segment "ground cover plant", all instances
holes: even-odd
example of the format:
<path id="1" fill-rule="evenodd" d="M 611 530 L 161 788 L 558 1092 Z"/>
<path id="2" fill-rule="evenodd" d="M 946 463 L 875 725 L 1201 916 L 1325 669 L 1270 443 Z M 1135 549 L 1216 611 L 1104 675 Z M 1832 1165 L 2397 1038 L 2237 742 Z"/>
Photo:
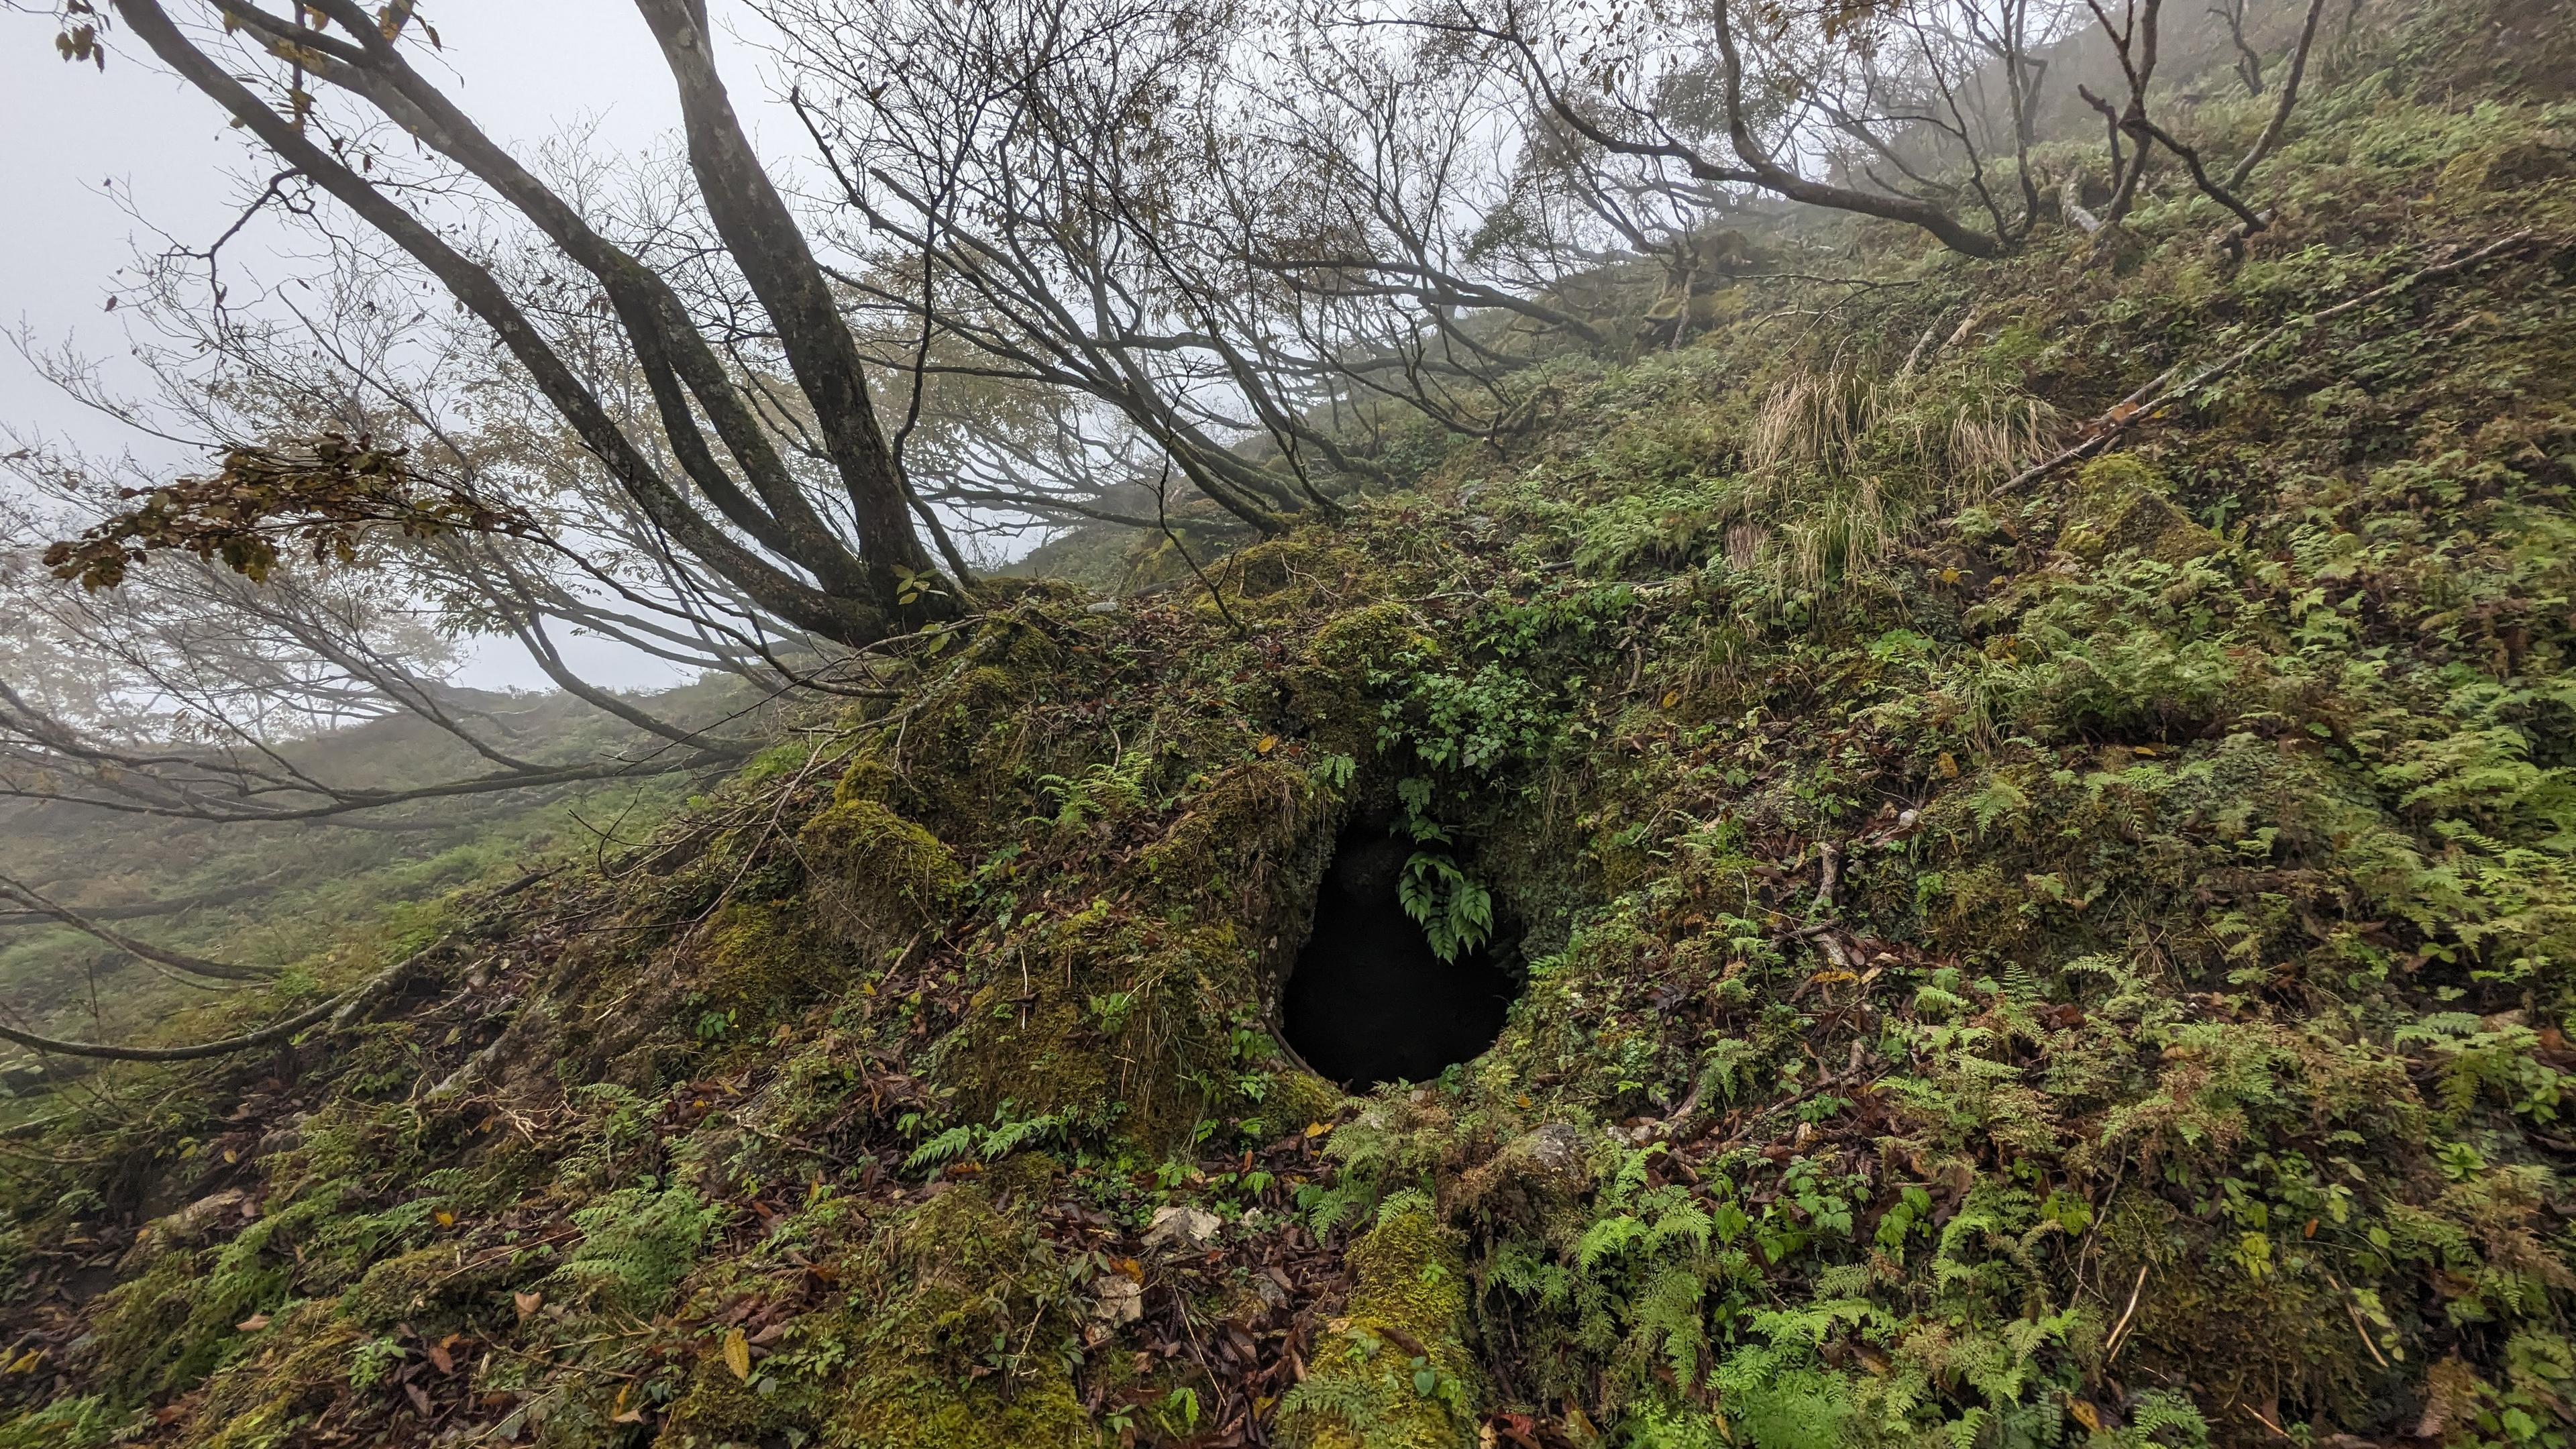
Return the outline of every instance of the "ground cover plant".
<path id="1" fill-rule="evenodd" d="M 1691 337 L 1519 372 L 1511 437 L 1424 445 L 1403 485 L 1216 558 L 1217 527 L 1150 534 L 1125 567 L 1156 586 L 1111 602 L 1047 579 L 989 581 L 979 609 L 884 645 L 889 690 L 823 706 L 642 844 L 449 900 L 388 951 L 280 989 L 291 1007 L 364 983 L 305 1036 L 210 1065 L 106 1071 L 2 1142 L 0 1447 L 165 1444 L 1692 1446 L 2566 1445 L 2576 1426 L 2568 1017 L 2576 1007 L 2576 330 L 2576 118 L 2509 8 L 2460 7 L 2354 32 L 2281 146 L 2278 212 L 2231 250 L 2226 211 L 2185 183 L 2146 188 L 2115 247 L 2053 224 L 2016 258 L 1966 259 L 1894 230 L 1835 233 L 1850 282 L 1718 289 Z M 1511 933 L 1522 990 L 1493 1049 L 1433 1080 L 1350 1095 L 1299 1067 L 1275 1014 L 1336 835 L 1360 815 L 1399 821 L 1428 854 L 1421 913 Z M 2234 155 L 2268 113 L 2212 103 L 2196 137 Z M 239 1005 L 166 1027 L 175 1042 L 255 1024 Z M 2160 375 L 2192 384 L 2145 414 L 2128 402 Z"/>

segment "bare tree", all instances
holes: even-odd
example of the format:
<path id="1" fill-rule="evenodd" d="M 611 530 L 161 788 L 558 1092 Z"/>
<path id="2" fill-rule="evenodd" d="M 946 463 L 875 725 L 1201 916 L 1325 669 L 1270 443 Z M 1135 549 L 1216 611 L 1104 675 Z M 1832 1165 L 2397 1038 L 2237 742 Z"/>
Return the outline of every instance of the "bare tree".
<path id="1" fill-rule="evenodd" d="M 352 0 L 321 0 L 280 16 L 243 0 L 205 0 L 185 20 L 157 0 L 115 0 L 116 20 L 170 69 L 217 103 L 287 167 L 296 183 L 327 195 L 408 256 L 486 325 L 576 437 L 658 530 L 766 612 L 826 639 L 858 644 L 957 608 L 957 594 L 913 582 L 934 570 L 874 411 L 859 351 L 802 231 L 752 150 L 716 70 L 703 5 L 687 0 L 638 0 L 678 91 L 698 195 L 731 268 L 757 301 L 780 374 L 792 378 L 831 465 L 847 527 L 836 527 L 782 458 L 780 444 L 704 326 L 670 284 L 484 133 L 408 60 L 416 31 L 406 5 L 373 16 Z M 559 339 L 489 264 L 456 245 L 404 194 L 374 137 L 383 123 L 408 133 L 550 244 L 563 262 L 587 275 L 620 325 L 629 362 L 651 393 L 670 463 L 657 460 L 567 361 Z M 308 84 L 358 103 L 349 109 L 321 103 Z"/>
<path id="2" fill-rule="evenodd" d="M 1170 458 L 1196 490 L 1266 533 L 1300 511 L 1336 509 L 1316 470 L 1368 471 L 1307 414 L 1321 396 L 1272 363 L 1256 300 L 1243 297 L 1207 167 L 1222 164 L 1200 122 L 1223 82 L 1227 16 L 1160 0 L 1095 0 L 1057 7 L 1005 0 L 853 6 L 836 0 L 774 0 L 761 9 L 798 41 L 784 60 L 796 81 L 795 99 L 861 232 L 852 246 L 875 265 L 839 274 L 852 291 L 915 328 L 924 370 L 958 371 L 1080 395 L 1115 420 Z"/>
<path id="3" fill-rule="evenodd" d="M 2263 60 L 2260 53 L 2250 42 L 2246 34 L 2247 14 L 2251 0 L 2222 0 L 2208 7 L 2207 13 L 2225 28 L 2236 55 L 2236 73 L 2246 86 L 2249 96 L 2261 96 L 2264 86 Z"/>
<path id="4" fill-rule="evenodd" d="M 2044 63 L 2036 53 L 2062 31 L 2065 7 L 2026 0 L 1981 0 L 1963 5 L 1747 9 L 1719 0 L 1681 20 L 1526 0 L 1456 0 L 1425 12 L 1411 23 L 1492 41 L 1516 62 L 1536 105 L 1581 140 L 1634 168 L 1633 186 L 1716 206 L 1766 196 L 1920 227 L 1952 250 L 1980 257 L 2004 256 L 2022 245 L 2039 210 L 2028 158 Z"/>
<path id="5" fill-rule="evenodd" d="M 2239 223 L 2221 238 L 2226 247 L 2240 250 L 2244 239 L 2268 228 L 2269 220 L 2236 194 L 2280 141 L 2296 101 L 2326 0 L 2310 0 L 2277 102 L 2262 134 L 2223 182 L 2211 176 L 2197 148 L 2181 140 L 2152 117 L 2150 97 L 2159 62 L 2162 0 L 2122 0 L 2116 20 L 2104 0 L 2085 0 L 2113 51 L 2126 84 L 2125 101 L 2117 104 L 2080 87 L 2081 96 L 2108 124 L 2114 194 L 2100 222 L 2115 227 L 2131 210 L 2158 147 L 2182 160 L 2197 190 L 2236 215 Z M 2228 22 L 2250 86 L 2259 94 L 2259 57 L 2244 37 L 2241 4 L 2233 12 L 2219 12 Z"/>

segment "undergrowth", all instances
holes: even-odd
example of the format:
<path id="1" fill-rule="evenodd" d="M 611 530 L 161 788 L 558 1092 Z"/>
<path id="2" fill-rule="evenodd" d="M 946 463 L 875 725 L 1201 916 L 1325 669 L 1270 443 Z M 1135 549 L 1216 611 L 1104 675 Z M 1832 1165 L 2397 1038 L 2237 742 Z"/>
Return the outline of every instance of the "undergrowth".
<path id="1" fill-rule="evenodd" d="M 1064 585 L 999 582 L 959 643 L 892 650 L 902 689 L 816 726 L 630 851 L 443 909 L 441 941 L 369 1021 L 248 1066 L 106 1076 L 49 1131 L 9 1140 L 4 1445 L 436 1443 L 1827 1446 L 2566 1445 L 2576 1418 L 2568 1015 L 2576 1009 L 2575 340 L 2576 164 L 2564 103 L 2427 95 L 2398 83 L 2423 29 L 2344 55 L 2282 159 L 2282 216 L 2240 263 L 2206 247 L 2211 208 L 2175 189 L 2151 195 L 2116 266 L 2071 232 L 2001 264 L 1860 245 L 1876 286 L 1818 289 L 1800 333 L 1747 293 L 1692 347 L 1534 368 L 1518 438 L 1419 452 L 1413 487 L 1357 503 L 1351 521 L 1237 552 L 1213 580 L 1100 609 Z M 1511 931 L 1526 984 L 1494 1049 L 1434 1080 L 1351 1098 L 1295 1065 L 1272 1019 L 1334 837 L 1352 818 L 1389 819 L 1412 849 L 1406 903 L 1453 950 Z M 2147 378 L 2514 230 L 2534 239 L 2491 265 L 2293 334 L 2090 461 L 2017 489 L 2008 480 Z"/>

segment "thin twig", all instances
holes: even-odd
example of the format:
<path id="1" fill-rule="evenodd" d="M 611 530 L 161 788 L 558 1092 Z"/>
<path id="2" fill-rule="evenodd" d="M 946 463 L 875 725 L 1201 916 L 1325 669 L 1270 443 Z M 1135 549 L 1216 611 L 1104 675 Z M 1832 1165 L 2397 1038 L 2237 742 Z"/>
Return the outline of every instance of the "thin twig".
<path id="1" fill-rule="evenodd" d="M 2267 156 L 2279 140 L 2297 98 L 2302 78 L 2326 0 L 2311 0 L 2299 42 L 2294 51 L 2289 70 L 2284 80 L 2279 101 L 2266 128 L 2253 147 L 2228 176 L 2225 184 L 2231 190 L 2243 186 L 2260 161 Z"/>
<path id="2" fill-rule="evenodd" d="M 1161 530 L 1209 594 L 1219 612 L 1238 639 L 1249 640 L 1249 633 L 1226 605 L 1221 592 L 1196 562 L 1169 523 L 1165 506 L 1171 463 L 1167 455 L 1156 487 L 1157 521 Z"/>

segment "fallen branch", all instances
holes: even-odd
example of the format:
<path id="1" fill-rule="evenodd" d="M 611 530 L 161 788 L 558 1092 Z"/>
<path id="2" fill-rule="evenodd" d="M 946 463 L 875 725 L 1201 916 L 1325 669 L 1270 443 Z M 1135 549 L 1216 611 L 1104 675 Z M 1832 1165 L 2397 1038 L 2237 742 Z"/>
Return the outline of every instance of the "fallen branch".
<path id="1" fill-rule="evenodd" d="M 16 901 L 31 914 L 48 918 L 81 932 L 138 959 L 193 975 L 232 981 L 259 981 L 275 976 L 272 969 L 233 965 L 163 949 L 126 936 L 64 906 L 10 876 L 0 875 L 0 897 Z"/>
<path id="2" fill-rule="evenodd" d="M 2338 1297 L 2369 1354 L 2384 1372 L 2392 1366 L 2374 1341 L 2351 1296 L 2350 1291 L 2329 1272 L 2327 1278 L 2337 1291 Z"/>
<path id="3" fill-rule="evenodd" d="M 1821 865 L 1819 887 L 1810 908 L 1810 915 L 1820 920 L 1830 920 L 1837 906 L 1836 897 L 1839 880 L 1841 857 L 1839 848 L 1830 842 L 1820 843 Z"/>
<path id="4" fill-rule="evenodd" d="M 2115 1358 L 2123 1341 L 2123 1337 L 2137 1308 L 2142 1290 L 2152 1263 L 2142 1263 L 2126 1307 L 2106 1340 L 2105 1363 Z"/>
<path id="5" fill-rule="evenodd" d="M 1998 494 L 2009 494 L 2108 448 L 2132 427 L 2232 371 L 2292 331 L 2313 326 L 2406 291 L 2422 283 L 2453 276 L 2523 248 L 2536 239 L 2534 232 L 2523 231 L 2415 272 L 2321 310 L 2286 320 L 2178 384 L 2172 381 L 2183 368 L 2179 363 L 2157 375 L 2088 424 L 2079 441 L 1999 485 Z"/>
<path id="6" fill-rule="evenodd" d="M 201 1060 L 272 1045 L 330 1017 L 333 1030 L 347 1025 L 357 1009 L 394 983 L 411 965 L 445 943 L 445 938 L 405 957 L 359 985 L 273 1024 L 233 1038 L 173 1048 L 145 1048 L 54 1039 L 0 1024 L 0 1038 L 41 1052 L 109 1060 L 160 1063 Z"/>

